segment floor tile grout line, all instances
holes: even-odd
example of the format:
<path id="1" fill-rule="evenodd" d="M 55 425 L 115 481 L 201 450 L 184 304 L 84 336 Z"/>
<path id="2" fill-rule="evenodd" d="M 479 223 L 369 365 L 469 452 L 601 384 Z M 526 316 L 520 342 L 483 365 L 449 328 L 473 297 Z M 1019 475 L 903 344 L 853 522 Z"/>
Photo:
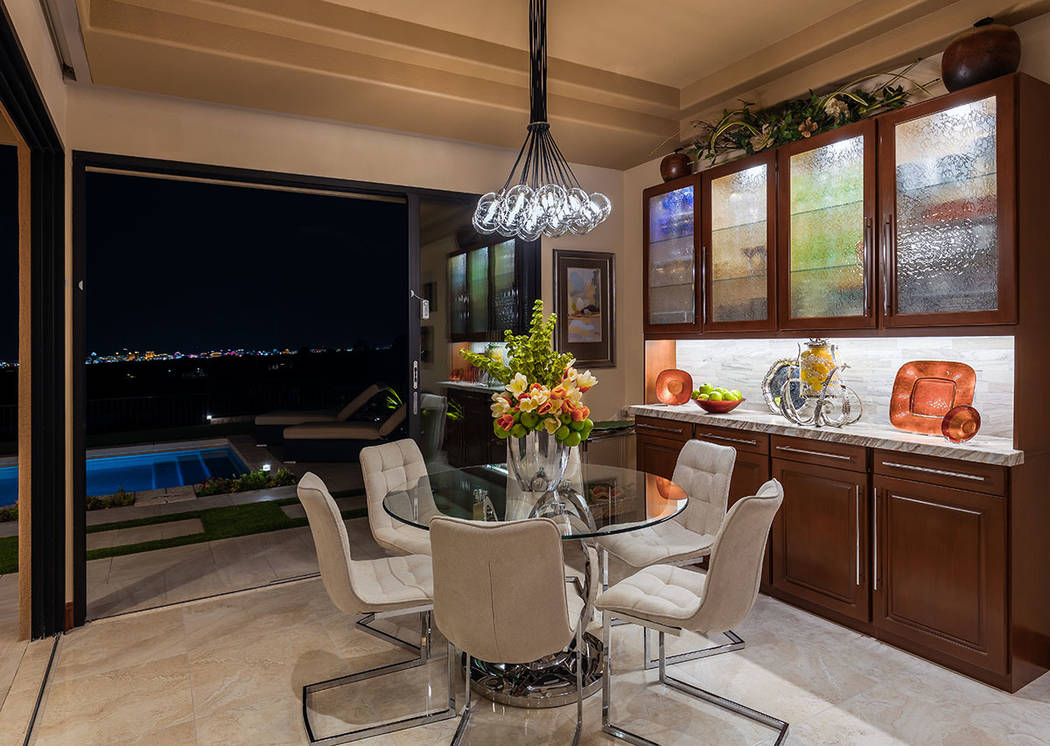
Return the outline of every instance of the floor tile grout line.
<path id="1" fill-rule="evenodd" d="M 22 646 L 21 654 L 17 663 L 14 667 L 14 674 L 10 683 L 4 693 L 4 697 L 0 702 L 0 711 L 2 711 L 4 705 L 13 687 L 14 681 L 25 657 L 28 650 L 28 642 Z"/>
<path id="2" fill-rule="evenodd" d="M 54 640 L 49 658 L 29 722 L 27 726 L 23 746 L 29 746 L 38 715 L 50 680 L 51 673 L 61 638 L 65 633 L 54 634 Z"/>
<path id="3" fill-rule="evenodd" d="M 131 615 L 182 606 L 183 607 L 219 598 L 261 590 L 282 585 L 314 579 L 320 577 L 320 572 L 314 572 L 273 581 L 266 584 L 212 594 L 184 600 L 168 602 L 141 609 L 134 609 L 96 618 L 89 619 L 88 622 L 102 622 L 121 618 Z"/>

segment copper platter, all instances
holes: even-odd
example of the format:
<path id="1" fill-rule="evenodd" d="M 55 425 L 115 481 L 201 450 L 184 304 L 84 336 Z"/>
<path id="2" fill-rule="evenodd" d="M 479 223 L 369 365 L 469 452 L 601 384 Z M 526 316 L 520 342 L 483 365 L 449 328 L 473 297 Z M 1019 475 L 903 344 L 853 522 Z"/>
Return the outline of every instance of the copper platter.
<path id="1" fill-rule="evenodd" d="M 901 366 L 897 373 L 891 396 L 889 419 L 892 425 L 900 430 L 933 435 L 941 435 L 943 418 L 952 408 L 972 405 L 976 381 L 976 374 L 972 367 L 963 363 L 943 361 L 911 361 Z"/>

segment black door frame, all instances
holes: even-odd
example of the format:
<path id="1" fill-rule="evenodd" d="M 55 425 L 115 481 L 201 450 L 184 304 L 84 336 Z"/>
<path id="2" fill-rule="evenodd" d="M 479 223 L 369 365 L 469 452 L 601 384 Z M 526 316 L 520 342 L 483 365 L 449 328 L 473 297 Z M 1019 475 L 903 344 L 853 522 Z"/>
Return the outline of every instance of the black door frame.
<path id="1" fill-rule="evenodd" d="M 32 478 L 29 498 L 31 529 L 30 567 L 31 607 L 30 636 L 38 638 L 62 632 L 66 625 L 65 580 L 66 498 L 65 339 L 65 280 L 64 149 L 57 130 L 22 49 L 6 7 L 0 6 L 0 101 L 30 151 L 30 249 L 31 253 L 30 304 L 30 418 L 31 432 L 29 462 Z"/>
<path id="2" fill-rule="evenodd" d="M 207 164 L 74 150 L 72 154 L 72 252 L 74 299 L 72 311 L 73 362 L 86 360 L 86 328 L 84 283 L 86 259 L 86 175 L 89 169 L 100 169 L 194 179 L 204 179 L 296 189 L 312 189 L 405 198 L 408 209 L 407 240 L 409 248 L 406 302 L 408 306 L 408 369 L 409 392 L 407 427 L 409 436 L 418 440 L 420 433 L 418 374 L 420 361 L 419 203 L 421 199 L 476 199 L 477 195 L 467 193 Z M 80 626 L 86 621 L 86 598 L 85 481 L 86 375 L 83 365 L 73 364 L 73 410 L 72 465 L 73 507 L 73 625 Z M 540 253 L 537 247 L 524 290 L 539 296 Z"/>

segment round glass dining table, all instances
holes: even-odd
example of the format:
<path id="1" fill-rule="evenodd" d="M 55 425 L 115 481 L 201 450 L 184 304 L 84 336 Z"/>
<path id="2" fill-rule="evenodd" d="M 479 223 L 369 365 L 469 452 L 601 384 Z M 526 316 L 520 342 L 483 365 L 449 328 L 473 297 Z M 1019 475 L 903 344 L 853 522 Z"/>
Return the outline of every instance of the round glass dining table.
<path id="1" fill-rule="evenodd" d="M 457 518 L 490 521 L 509 521 L 538 517 L 552 518 L 559 527 L 564 540 L 580 541 L 584 546 L 600 546 L 602 536 L 635 531 L 671 519 L 685 508 L 688 500 L 683 490 L 666 478 L 626 468 L 584 463 L 574 470 L 571 466 L 556 490 L 545 493 L 523 492 L 509 475 L 505 464 L 492 464 L 437 471 L 385 496 L 382 508 L 396 520 L 428 531 L 431 518 L 443 515 Z M 485 697 L 507 705 L 532 708 L 553 707 L 576 702 L 575 641 L 566 650 L 530 664 L 503 664 L 471 659 L 472 689 Z M 584 692 L 588 697 L 601 687 L 603 645 L 596 635 L 583 634 Z M 587 600 L 596 577 L 607 577 L 606 552 L 597 552 L 601 568 L 591 568 L 589 552 L 583 552 L 588 564 L 583 577 L 566 576 L 583 598 Z M 585 625 L 593 613 L 589 604 L 585 604 L 581 616 Z"/>

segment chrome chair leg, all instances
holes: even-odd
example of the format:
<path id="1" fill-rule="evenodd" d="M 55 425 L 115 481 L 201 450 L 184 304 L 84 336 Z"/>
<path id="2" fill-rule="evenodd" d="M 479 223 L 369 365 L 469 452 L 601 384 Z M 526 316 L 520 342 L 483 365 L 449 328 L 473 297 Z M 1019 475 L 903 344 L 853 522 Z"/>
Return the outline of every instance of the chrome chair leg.
<path id="1" fill-rule="evenodd" d="M 398 646 L 418 654 L 426 647 L 429 659 L 429 641 L 430 637 L 429 620 L 431 612 L 425 610 L 420 611 L 421 619 L 421 643 L 417 644 L 402 639 L 370 625 L 375 619 L 392 615 L 387 613 L 377 615 L 376 613 L 365 614 L 355 621 L 356 628 L 376 638 Z M 427 629 L 422 629 L 425 624 Z"/>
<path id="2" fill-rule="evenodd" d="M 659 679 L 660 683 L 776 730 L 779 734 L 773 746 L 780 746 L 786 738 L 790 726 L 787 722 L 668 675 L 665 667 L 671 662 L 666 655 L 665 634 L 662 630 L 658 630 L 658 657 L 655 664 L 659 669 Z M 603 732 L 638 746 L 660 746 L 654 742 L 611 722 L 610 716 L 611 682 L 608 614 L 603 614 L 603 641 L 605 645 L 605 653 L 603 689 Z M 650 659 L 647 650 L 646 659 Z"/>
<path id="3" fill-rule="evenodd" d="M 602 547 L 600 556 L 601 572 L 602 592 L 607 591 L 609 585 L 608 581 L 609 555 L 608 551 Z M 611 622 L 611 626 L 623 626 L 628 624 L 628 621 L 613 618 Z"/>
<path id="4" fill-rule="evenodd" d="M 471 684 L 470 663 L 471 659 L 470 655 L 464 653 L 465 664 L 464 665 L 464 700 L 465 702 L 457 729 L 451 741 L 451 746 L 459 746 L 467 730 L 470 718 L 472 714 L 471 697 Z M 451 660 L 455 654 L 455 648 L 449 642 L 449 654 Z M 449 669 L 450 675 L 450 691 L 452 691 L 452 673 L 454 664 L 450 663 Z"/>
<path id="5" fill-rule="evenodd" d="M 602 697 L 602 729 L 604 733 L 638 746 L 660 746 L 657 743 L 627 730 L 611 721 L 611 689 L 612 685 L 611 666 L 611 634 L 612 619 L 609 613 L 603 611 L 602 615 L 603 664 Z"/>
<path id="6" fill-rule="evenodd" d="M 746 645 L 745 641 L 729 629 L 724 634 L 729 642 L 711 646 L 688 652 L 666 656 L 666 664 L 670 665 L 736 651 L 744 649 Z M 643 633 L 644 669 L 650 670 L 659 666 L 659 660 L 651 657 L 649 629 L 643 626 Z"/>
<path id="7" fill-rule="evenodd" d="M 357 622 L 358 627 L 380 638 L 413 650 L 418 656 L 409 660 L 377 667 L 304 686 L 302 697 L 302 715 L 309 742 L 314 745 L 333 746 L 398 731 L 409 728 L 452 718 L 456 715 L 454 690 L 450 679 L 448 704 L 446 708 L 407 718 L 396 720 L 320 738 L 316 737 L 310 723 L 308 701 L 310 695 L 330 689 L 424 665 L 430 657 L 431 637 L 431 610 L 420 611 L 421 643 L 418 647 L 366 625 L 376 616 L 370 613 Z M 384 616 L 394 616 L 392 612 Z"/>

